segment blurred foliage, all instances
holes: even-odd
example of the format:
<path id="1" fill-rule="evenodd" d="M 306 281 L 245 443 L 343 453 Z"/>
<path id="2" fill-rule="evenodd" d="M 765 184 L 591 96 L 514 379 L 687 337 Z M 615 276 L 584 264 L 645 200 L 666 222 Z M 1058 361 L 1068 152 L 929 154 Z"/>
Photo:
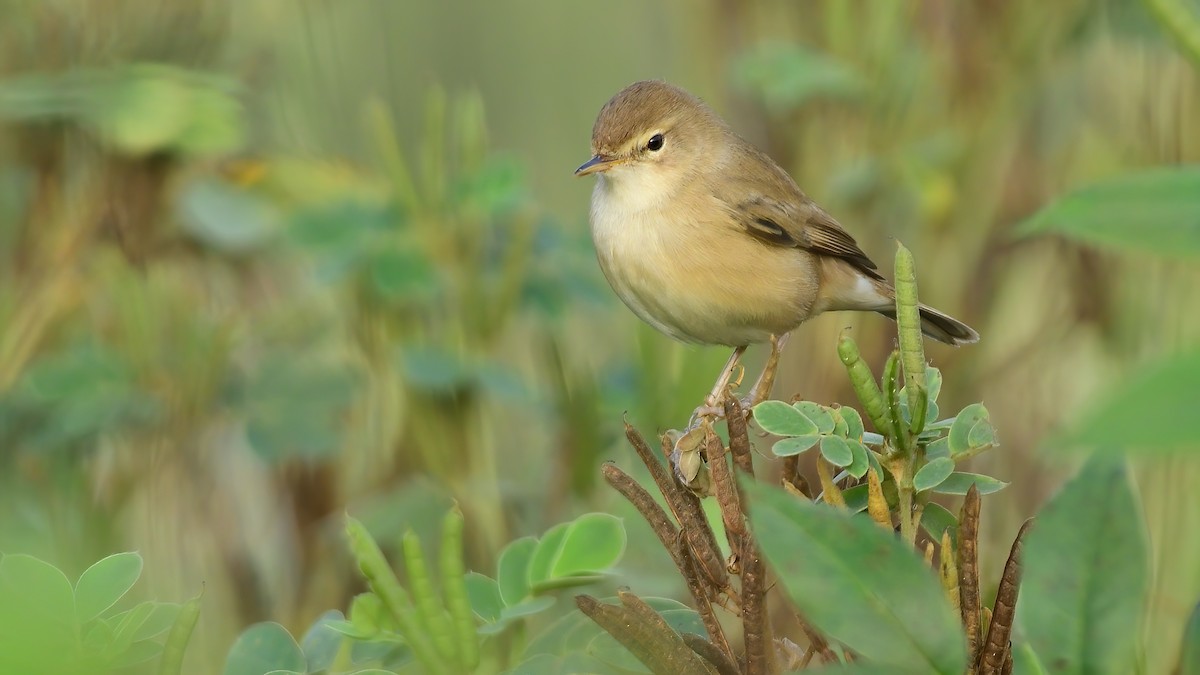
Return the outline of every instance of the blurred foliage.
<path id="1" fill-rule="evenodd" d="M 1048 435 L 1078 418 L 1075 446 L 1109 437 L 1171 450 L 1133 466 L 1154 549 L 1144 649 L 1154 673 L 1170 667 L 1200 581 L 1200 543 L 1176 535 L 1200 527 L 1193 491 L 1200 471 L 1187 457 L 1191 361 L 1165 361 L 1128 386 L 1144 397 L 1131 404 L 1116 382 L 1200 343 L 1194 237 L 1170 222 L 1194 222 L 1194 166 L 1200 159 L 1192 0 L 967 3 L 837 0 L 526 6 L 462 3 L 0 0 L 0 551 L 35 554 L 73 577 L 110 552 L 137 548 L 147 561 L 144 583 L 155 597 L 190 597 L 201 578 L 209 584 L 187 672 L 213 672 L 242 627 L 273 618 L 294 632 L 360 591 L 337 542 L 342 511 L 356 511 L 389 552 L 409 525 L 424 538 L 452 498 L 466 513 L 468 566 L 491 571 L 507 543 L 589 510 L 616 508 L 596 481 L 599 461 L 614 455 L 619 413 L 663 429 L 691 411 L 725 354 L 670 344 L 615 303 L 596 270 L 584 224 L 588 186 L 569 177 L 587 151 L 588 128 L 607 96 L 636 78 L 664 76 L 702 95 L 782 164 L 872 252 L 897 236 L 920 256 L 924 298 L 978 326 L 985 340 L 971 349 L 928 348 L 932 362 L 957 376 L 935 402 L 950 411 L 983 399 L 989 423 L 1004 429 L 1005 452 L 974 458 L 961 475 L 994 474 L 1007 478 L 982 543 L 999 547 L 1067 471 L 1037 450 Z M 849 400 L 852 392 L 828 346 L 849 322 L 867 362 L 883 363 L 895 338 L 883 321 L 835 316 L 817 319 L 793 337 L 777 389 L 815 401 Z M 630 524 L 626 564 L 640 566 L 656 596 L 678 592 L 644 526 Z M 597 34 L 626 45 L 590 60 Z M 1143 182 L 1167 165 L 1181 165 L 1166 187 Z M 1025 220 L 1058 236 L 1014 238 Z M 1069 195 L 1040 216 L 1029 217 L 1059 194 Z"/>
<path id="2" fill-rule="evenodd" d="M 496 579 L 473 572 L 463 574 L 463 516 L 455 507 L 444 518 L 438 557 L 426 556 L 417 535 L 410 529 L 402 538 L 406 583 L 401 584 L 373 538 L 360 522 L 348 517 L 346 527 L 351 551 L 371 590 L 354 597 L 347 618 L 337 611 L 326 612 L 312 625 L 299 643 L 278 623 L 262 622 L 245 629 L 231 648 L 224 667 L 226 675 L 259 675 L 266 672 L 317 673 L 493 673 L 515 668 L 524 673 L 525 627 L 530 617 L 554 605 L 553 591 L 599 583 L 623 554 L 627 536 L 621 522 L 609 514 L 591 513 L 549 529 L 542 538 L 526 537 L 510 542 L 500 554 Z M 669 608 L 696 617 L 677 604 Z M 614 643 L 605 653 L 623 651 Z M 553 623 L 546 635 L 557 634 Z"/>
<path id="3" fill-rule="evenodd" d="M 175 631 L 168 640 L 165 634 L 189 612 L 177 603 L 149 601 L 134 604 L 122 600 L 142 573 L 142 558 L 134 552 L 111 555 L 91 565 L 74 584 L 57 568 L 35 557 L 19 554 L 0 556 L 0 644 L 3 648 L 0 663 L 8 672 L 87 673 L 129 672 L 130 667 L 152 661 L 167 667 L 170 651 L 179 646 Z"/>

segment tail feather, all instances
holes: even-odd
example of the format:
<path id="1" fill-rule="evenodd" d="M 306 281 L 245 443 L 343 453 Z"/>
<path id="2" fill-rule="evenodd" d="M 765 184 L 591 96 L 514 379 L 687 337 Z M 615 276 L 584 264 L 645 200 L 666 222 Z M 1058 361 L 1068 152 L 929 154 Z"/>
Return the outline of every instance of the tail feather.
<path id="1" fill-rule="evenodd" d="M 924 335 L 940 342 L 955 346 L 974 343 L 979 340 L 979 334 L 973 329 L 962 322 L 950 316 L 924 304 L 920 304 L 919 308 L 921 320 L 921 328 Z M 894 308 L 875 310 L 880 314 L 896 320 L 896 313 Z"/>

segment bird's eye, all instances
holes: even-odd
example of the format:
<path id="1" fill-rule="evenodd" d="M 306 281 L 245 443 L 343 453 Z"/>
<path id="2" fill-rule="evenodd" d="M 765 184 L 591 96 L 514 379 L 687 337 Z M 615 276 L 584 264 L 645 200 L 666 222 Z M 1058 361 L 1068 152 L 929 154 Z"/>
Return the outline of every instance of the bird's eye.
<path id="1" fill-rule="evenodd" d="M 657 152 L 663 147 L 664 141 L 663 134 L 659 133 L 652 136 L 647 143 L 647 149 L 653 152 Z"/>

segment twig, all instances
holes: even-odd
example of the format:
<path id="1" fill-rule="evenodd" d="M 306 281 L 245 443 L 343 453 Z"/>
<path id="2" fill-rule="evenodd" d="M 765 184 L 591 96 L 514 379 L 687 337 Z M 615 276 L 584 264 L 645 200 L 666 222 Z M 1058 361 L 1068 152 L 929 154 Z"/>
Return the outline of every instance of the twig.
<path id="1" fill-rule="evenodd" d="M 717 673 L 717 669 L 701 658 L 685 644 L 681 636 L 667 625 L 660 615 L 633 594 L 622 591 L 619 596 L 623 606 L 616 606 L 603 603 L 588 595 L 576 595 L 576 603 L 580 610 L 619 642 L 656 675 L 674 675 L 678 673 Z"/>
<path id="2" fill-rule="evenodd" d="M 1021 552 L 1023 537 L 1033 521 L 1029 519 L 1023 524 L 1015 538 L 998 587 L 996 600 L 979 664 L 980 675 L 997 675 L 1003 670 L 1006 659 L 1011 659 L 1010 640 L 1019 588 L 1021 572 Z"/>
<path id="3" fill-rule="evenodd" d="M 647 491 L 630 476 L 614 464 L 607 462 L 602 467 L 602 474 L 607 483 L 625 497 L 642 515 L 662 544 L 667 549 L 676 565 L 682 571 L 686 563 L 681 557 L 674 544 L 678 539 L 678 528 L 671 522 L 662 508 Z"/>
<path id="4" fill-rule="evenodd" d="M 660 461 L 656 459 L 645 439 L 638 431 L 626 422 L 625 433 L 628 440 L 649 470 L 651 476 L 675 517 L 700 568 L 713 583 L 720 587 L 728 587 L 728 576 L 721 560 L 715 537 L 710 528 L 695 495 L 680 486 Z M 664 454 L 669 457 L 671 443 L 664 438 Z"/>
<path id="5" fill-rule="evenodd" d="M 723 652 L 710 642 L 692 633 L 682 633 L 681 636 L 689 648 L 714 667 L 720 675 L 740 675 L 738 667 L 727 654 Z"/>
<path id="6" fill-rule="evenodd" d="M 714 612 L 710 597 L 720 595 L 715 591 L 711 591 L 702 581 L 697 570 L 695 561 L 685 540 L 680 538 L 676 546 L 677 555 L 684 561 L 684 566 L 681 570 L 683 577 L 696 604 L 696 608 L 711 642 L 729 659 L 733 660 L 733 653 L 723 629 Z"/>
<path id="7" fill-rule="evenodd" d="M 980 496 L 976 486 L 972 485 L 967 493 L 961 510 L 959 524 L 959 551 L 958 562 L 961 618 L 967 638 L 969 673 L 975 673 L 980 651 L 980 610 L 978 556 L 977 548 L 980 507 Z"/>
<path id="8" fill-rule="evenodd" d="M 707 421 L 704 423 L 706 453 L 711 474 L 713 491 L 721 513 L 727 539 L 732 553 L 740 559 L 744 556 L 744 541 L 748 533 L 746 527 L 739 492 L 726 455 L 726 449 Z"/>
<path id="9" fill-rule="evenodd" d="M 728 392 L 723 401 L 728 431 L 730 440 L 729 449 L 736 466 L 749 477 L 753 477 L 754 473 L 749 435 L 745 414 L 737 397 Z"/>

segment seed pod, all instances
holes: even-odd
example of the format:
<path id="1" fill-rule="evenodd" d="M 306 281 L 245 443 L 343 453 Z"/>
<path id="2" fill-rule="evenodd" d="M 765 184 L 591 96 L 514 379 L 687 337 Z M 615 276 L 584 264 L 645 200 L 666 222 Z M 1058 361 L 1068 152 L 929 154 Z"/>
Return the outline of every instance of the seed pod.
<path id="1" fill-rule="evenodd" d="M 887 433 L 889 429 L 886 420 L 883 396 L 868 365 L 862 359 L 857 344 L 848 335 L 844 334 L 839 339 L 837 348 L 840 359 L 845 367 L 856 394 L 873 424 L 880 433 Z"/>

